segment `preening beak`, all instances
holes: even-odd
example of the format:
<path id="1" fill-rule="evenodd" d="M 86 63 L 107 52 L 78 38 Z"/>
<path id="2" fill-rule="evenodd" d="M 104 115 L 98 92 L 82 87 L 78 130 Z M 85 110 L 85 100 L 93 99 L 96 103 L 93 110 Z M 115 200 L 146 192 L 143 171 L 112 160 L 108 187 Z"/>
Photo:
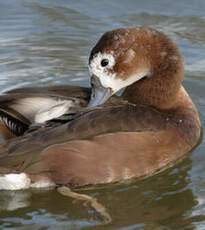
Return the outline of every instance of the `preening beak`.
<path id="1" fill-rule="evenodd" d="M 113 93 L 111 88 L 106 88 L 103 86 L 102 85 L 99 79 L 99 78 L 94 75 L 93 74 L 91 78 L 91 82 L 92 90 L 90 100 L 88 106 L 89 107 L 94 107 L 100 105 L 104 103 L 111 97 Z"/>

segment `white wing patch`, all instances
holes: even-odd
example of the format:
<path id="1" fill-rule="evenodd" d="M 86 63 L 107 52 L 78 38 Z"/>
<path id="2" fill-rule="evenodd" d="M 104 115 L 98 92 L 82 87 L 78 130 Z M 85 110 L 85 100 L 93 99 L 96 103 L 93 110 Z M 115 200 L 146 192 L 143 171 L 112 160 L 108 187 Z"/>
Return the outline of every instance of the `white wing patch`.
<path id="1" fill-rule="evenodd" d="M 67 112 L 72 108 L 70 107 L 79 107 L 79 103 L 75 102 L 75 103 L 71 100 L 64 100 L 55 98 L 37 97 L 28 97 L 26 98 L 18 99 L 15 103 L 11 105 L 11 108 L 17 111 L 24 116 L 33 123 L 43 123 L 46 121 L 59 117 Z"/>
<path id="2" fill-rule="evenodd" d="M 70 108 L 74 106 L 74 103 L 71 101 L 58 101 L 54 103 L 54 104 L 49 107 L 49 106 L 45 109 L 43 109 L 39 110 L 37 114 L 35 115 L 34 122 L 37 123 L 43 123 L 49 120 L 59 117 L 69 111 L 69 107 Z"/>

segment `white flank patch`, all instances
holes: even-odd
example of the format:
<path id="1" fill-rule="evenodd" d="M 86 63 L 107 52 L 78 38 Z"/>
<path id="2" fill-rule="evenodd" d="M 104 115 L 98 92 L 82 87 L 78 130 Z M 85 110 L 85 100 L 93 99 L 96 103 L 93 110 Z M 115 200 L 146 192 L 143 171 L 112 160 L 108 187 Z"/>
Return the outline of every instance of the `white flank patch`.
<path id="1" fill-rule="evenodd" d="M 148 69 L 145 69 L 137 73 L 130 76 L 126 79 L 120 79 L 117 75 L 116 73 L 109 73 L 108 69 L 112 69 L 112 68 L 115 64 L 115 60 L 112 54 L 100 53 L 98 53 L 98 54 L 94 56 L 90 64 L 89 69 L 91 75 L 94 75 L 98 77 L 103 87 L 107 88 L 111 88 L 113 92 L 113 94 L 117 92 L 121 89 L 126 87 L 141 79 L 150 73 Z M 104 67 L 101 66 L 101 61 L 104 59 L 108 59 L 110 64 Z"/>
<path id="2" fill-rule="evenodd" d="M 12 174 L 8 174 L 0 176 L 0 190 L 15 190 L 26 189 L 30 187 L 31 180 L 30 179 L 25 173 L 21 173 L 17 174 L 11 173 Z"/>
<path id="3" fill-rule="evenodd" d="M 57 185 L 53 182 L 49 180 L 40 180 L 34 183 L 32 183 L 30 187 L 33 188 L 47 188 L 56 186 Z"/>
<path id="4" fill-rule="evenodd" d="M 10 173 L 12 174 L 7 174 L 0 176 L 0 190 L 19 190 L 31 188 L 43 188 L 54 187 L 56 184 L 50 180 L 48 179 L 42 179 L 33 183 L 31 183 L 31 181 L 29 177 L 26 173 L 18 173 L 20 174 Z"/>

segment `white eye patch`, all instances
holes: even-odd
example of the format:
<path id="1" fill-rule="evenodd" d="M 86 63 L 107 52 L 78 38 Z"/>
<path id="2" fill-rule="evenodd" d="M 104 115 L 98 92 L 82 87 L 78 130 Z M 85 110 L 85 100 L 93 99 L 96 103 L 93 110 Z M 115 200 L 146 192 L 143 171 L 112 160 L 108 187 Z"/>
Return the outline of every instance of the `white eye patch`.
<path id="1" fill-rule="evenodd" d="M 115 59 L 113 55 L 112 54 L 104 53 L 103 53 L 100 52 L 95 55 L 94 55 L 92 60 L 89 66 L 89 71 L 91 75 L 93 75 L 97 76 L 100 80 L 102 85 L 106 88 L 110 87 L 110 83 L 112 86 L 112 80 L 115 79 L 116 74 L 114 73 L 110 73 L 109 70 L 112 69 L 115 64 Z M 104 59 L 108 60 L 108 64 L 106 66 L 102 66 L 101 64 L 102 60 L 106 60 Z"/>
<path id="2" fill-rule="evenodd" d="M 147 69 L 142 70 L 132 75 L 125 79 L 120 79 L 122 78 L 117 77 L 117 73 L 110 73 L 109 70 L 112 69 L 115 64 L 115 59 L 113 55 L 111 54 L 103 53 L 99 52 L 94 56 L 89 66 L 89 70 L 91 75 L 94 75 L 98 77 L 103 87 L 107 88 L 111 88 L 113 92 L 113 94 L 120 90 L 121 89 L 139 80 L 145 76 L 149 73 L 149 70 Z M 102 59 L 106 59 L 109 61 L 108 66 L 107 64 L 104 68 L 101 64 Z"/>
<path id="3" fill-rule="evenodd" d="M 102 53 L 100 52 L 95 55 L 94 55 L 92 60 L 89 66 L 89 67 L 90 74 L 95 74 L 93 75 L 99 76 L 101 74 L 108 74 L 108 69 L 111 69 L 115 64 L 115 60 L 113 55 L 112 54 Z M 104 59 L 108 60 L 108 64 L 106 66 L 102 66 L 101 64 L 102 60 L 106 60 Z"/>

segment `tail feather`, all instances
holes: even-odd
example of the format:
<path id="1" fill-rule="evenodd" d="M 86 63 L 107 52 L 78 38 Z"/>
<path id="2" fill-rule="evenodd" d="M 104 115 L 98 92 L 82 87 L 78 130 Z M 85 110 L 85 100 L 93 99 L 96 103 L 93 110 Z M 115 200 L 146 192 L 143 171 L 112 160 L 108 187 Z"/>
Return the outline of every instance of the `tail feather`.
<path id="1" fill-rule="evenodd" d="M 27 119 L 22 115 L 16 111 L 15 111 L 10 108 L 6 108 L 0 107 L 0 116 L 1 120 L 11 133 L 15 135 L 16 136 L 20 136 L 24 134 L 28 129 L 30 125 L 31 124 L 29 120 Z"/>

